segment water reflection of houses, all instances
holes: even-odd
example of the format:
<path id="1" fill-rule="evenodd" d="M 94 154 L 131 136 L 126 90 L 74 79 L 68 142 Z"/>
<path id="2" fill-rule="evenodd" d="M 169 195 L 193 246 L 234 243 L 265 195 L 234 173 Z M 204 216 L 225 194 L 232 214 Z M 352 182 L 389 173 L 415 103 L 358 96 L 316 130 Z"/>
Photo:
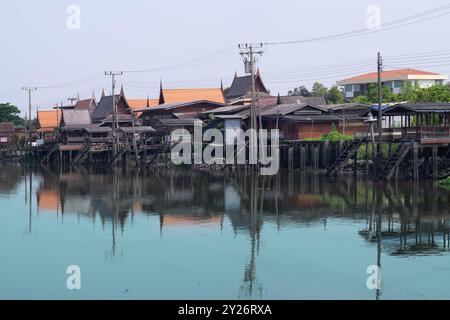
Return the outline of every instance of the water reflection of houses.
<path id="1" fill-rule="evenodd" d="M 114 217 L 119 218 L 120 226 L 124 226 L 126 219 L 136 214 L 160 215 L 162 220 L 169 221 L 175 220 L 164 217 L 168 215 L 175 217 L 181 216 L 180 221 L 208 220 L 216 221 L 215 216 L 223 214 L 222 184 L 207 184 L 202 180 L 194 179 L 188 175 L 173 172 L 164 174 L 159 173 L 149 176 L 143 176 L 125 177 L 121 175 L 90 174 L 70 173 L 59 175 L 46 174 L 37 191 L 38 206 L 41 211 L 61 212 L 65 214 L 74 214 L 87 217 L 94 218 L 98 215 L 103 223 L 111 222 Z"/>
<path id="2" fill-rule="evenodd" d="M 381 186 L 379 192 L 383 194 L 386 202 L 373 207 L 379 213 L 368 216 L 366 228 L 360 231 L 360 235 L 371 243 L 379 241 L 380 249 L 389 254 L 397 256 L 439 254 L 450 251 L 450 212 L 448 191 L 427 183 L 421 186 L 415 183 L 402 186 L 401 191 L 391 188 L 387 190 Z M 381 234 L 378 240 L 376 236 L 378 229 Z M 377 225 L 375 219 L 382 220 Z"/>
<path id="3" fill-rule="evenodd" d="M 257 272 L 260 242 L 265 230 L 269 230 L 316 225 L 326 225 L 330 220 L 349 221 L 355 222 L 362 226 L 359 234 L 370 245 L 375 247 L 380 267 L 382 252 L 396 256 L 419 254 L 441 254 L 449 251 L 450 236 L 450 199 L 448 191 L 438 188 L 430 183 L 416 183 L 379 184 L 363 179 L 346 179 L 330 182 L 318 176 L 287 172 L 271 177 L 263 177 L 242 172 L 224 177 L 218 177 L 190 170 L 155 170 L 136 173 L 132 171 L 102 173 L 94 171 L 89 173 L 81 171 L 56 174 L 42 171 L 42 178 L 38 179 L 37 196 L 39 211 L 56 213 L 64 219 L 70 214 L 92 222 L 99 221 L 111 231 L 113 256 L 116 249 L 117 230 L 126 233 L 134 217 L 147 216 L 156 218 L 160 223 L 161 233 L 179 227 L 214 227 L 219 233 L 224 226 L 231 227 L 235 234 L 248 240 L 248 256 L 244 268 L 240 292 L 242 299 L 263 296 L 263 284 L 258 281 Z M 13 174 L 14 170 L 4 170 L 6 176 Z M 21 178 L 16 174 L 11 180 Z"/>

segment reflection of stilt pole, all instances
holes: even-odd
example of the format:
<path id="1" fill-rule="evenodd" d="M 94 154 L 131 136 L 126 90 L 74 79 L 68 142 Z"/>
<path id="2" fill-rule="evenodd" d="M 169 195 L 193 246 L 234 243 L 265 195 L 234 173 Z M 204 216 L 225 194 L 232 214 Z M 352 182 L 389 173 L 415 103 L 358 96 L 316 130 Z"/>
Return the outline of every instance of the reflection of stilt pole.
<path id="1" fill-rule="evenodd" d="M 29 232 L 31 235 L 32 231 L 32 173 L 30 168 L 29 179 Z"/>
<path id="2" fill-rule="evenodd" d="M 280 220 L 278 204 L 278 199 L 280 184 L 280 175 L 277 175 L 276 179 L 275 190 L 275 206 L 277 221 L 277 229 L 280 230 Z"/>
<path id="3" fill-rule="evenodd" d="M 253 169 L 250 174 L 251 183 L 250 198 L 250 233 L 251 245 L 250 260 L 245 269 L 243 282 L 241 286 L 241 292 L 246 296 L 243 298 L 249 298 L 253 296 L 254 287 L 256 283 L 256 259 L 259 251 L 260 235 L 260 224 L 259 226 L 260 217 L 258 214 L 258 197 L 259 177 L 255 175 L 255 171 Z M 261 194 L 263 198 L 264 191 L 264 187 L 265 183 L 263 183 L 263 188 Z M 262 288 L 258 288 L 260 292 L 260 295 L 262 295 Z M 259 211 L 262 213 L 262 203 Z"/>
<path id="4" fill-rule="evenodd" d="M 379 270 L 378 276 L 381 277 L 381 229 L 382 225 L 381 198 L 379 192 L 379 188 L 375 188 L 378 190 L 375 193 L 375 201 L 378 213 L 377 226 L 377 260 L 378 272 Z M 378 285 L 382 283 L 378 277 L 377 279 L 376 300 L 379 300 L 381 295 L 381 287 Z"/>

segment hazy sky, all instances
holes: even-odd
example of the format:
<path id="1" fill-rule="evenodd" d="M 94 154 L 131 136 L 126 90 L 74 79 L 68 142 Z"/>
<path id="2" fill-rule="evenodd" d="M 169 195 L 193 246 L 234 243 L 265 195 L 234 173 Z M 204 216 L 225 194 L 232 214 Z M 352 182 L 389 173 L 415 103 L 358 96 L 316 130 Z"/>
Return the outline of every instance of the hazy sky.
<path id="1" fill-rule="evenodd" d="M 166 87 L 218 87 L 223 77 L 225 86 L 229 85 L 235 71 L 243 75 L 243 64 L 237 50 L 224 50 L 241 42 L 272 42 L 305 39 L 365 28 L 368 17 L 367 8 L 376 4 L 381 10 L 382 24 L 447 4 L 448 1 L 429 0 L 425 1 L 414 0 L 388 1 L 383 0 L 305 1 L 294 0 L 262 1 L 229 0 L 225 1 L 201 0 L 128 1 L 84 0 L 2 0 L 0 14 L 0 64 L 1 69 L 0 102 L 12 102 L 23 110 L 27 109 L 27 95 L 19 89 L 23 86 L 40 86 L 69 85 L 38 90 L 33 96 L 33 108 L 47 109 L 80 93 L 81 98 L 88 98 L 94 89 L 98 99 L 103 86 L 109 94 L 111 85 L 110 79 L 102 74 L 107 70 L 151 69 L 180 63 L 222 52 L 206 63 L 204 59 L 188 68 L 142 73 L 128 73 L 118 78 L 119 84 L 123 82 L 127 96 L 133 98 L 157 97 L 160 78 Z M 300 85 L 311 86 L 316 80 L 331 86 L 336 81 L 352 75 L 376 70 L 376 52 L 381 51 L 385 57 L 445 50 L 449 50 L 450 14 L 430 20 L 387 31 L 347 39 L 278 46 L 268 46 L 258 63 L 265 81 L 271 92 L 285 94 L 288 90 Z M 81 10 L 81 29 L 67 28 L 67 7 L 77 5 Z M 347 63 L 373 58 L 373 66 L 352 67 L 331 71 L 323 66 Z M 450 65 L 423 67 L 418 62 L 412 62 L 407 66 L 450 74 Z M 386 59 L 386 66 L 393 65 Z"/>

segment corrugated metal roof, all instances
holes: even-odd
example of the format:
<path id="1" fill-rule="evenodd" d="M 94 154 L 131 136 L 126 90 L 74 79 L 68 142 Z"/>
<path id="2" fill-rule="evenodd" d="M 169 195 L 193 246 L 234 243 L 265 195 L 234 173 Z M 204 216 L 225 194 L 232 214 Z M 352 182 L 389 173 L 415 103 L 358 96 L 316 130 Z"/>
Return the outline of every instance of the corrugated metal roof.
<path id="1" fill-rule="evenodd" d="M 342 120 L 342 118 L 331 114 L 320 114 L 318 115 L 306 115 L 302 116 L 298 115 L 288 115 L 284 117 L 286 119 L 291 121 L 302 122 L 309 122 L 316 121 L 314 122 L 329 121 L 338 121 Z"/>
<path id="2" fill-rule="evenodd" d="M 208 100 L 198 100 L 194 101 L 188 101 L 172 103 L 168 103 L 160 105 L 150 108 L 137 108 L 132 111 L 134 112 L 138 112 L 151 111 L 149 112 L 158 111 L 166 111 L 191 105 L 200 104 L 205 103 L 210 104 L 219 108 L 223 107 L 226 104 Z"/>
<path id="3" fill-rule="evenodd" d="M 450 113 L 450 103 L 403 103 L 399 104 L 387 108 L 384 112 L 385 115 L 400 113 L 405 111 L 413 113 Z"/>
<path id="4" fill-rule="evenodd" d="M 245 110 L 250 108 L 250 105 L 242 105 L 238 106 L 227 106 L 218 108 L 203 112 L 203 114 L 229 114 L 234 113 Z"/>
<path id="5" fill-rule="evenodd" d="M 112 128 L 108 127 L 103 127 L 92 125 L 93 126 L 86 127 L 83 129 L 89 133 L 108 133 L 112 132 Z"/>
<path id="6" fill-rule="evenodd" d="M 193 126 L 196 124 L 203 125 L 203 121 L 200 120 L 195 118 L 185 118 L 183 119 L 160 119 L 156 125 L 156 127 L 173 126 Z"/>
<path id="7" fill-rule="evenodd" d="M 121 127 L 120 130 L 126 133 L 131 133 L 136 132 L 134 133 L 149 132 L 154 132 L 156 131 L 153 127 L 149 126 L 135 126 L 134 128 L 132 127 Z"/>

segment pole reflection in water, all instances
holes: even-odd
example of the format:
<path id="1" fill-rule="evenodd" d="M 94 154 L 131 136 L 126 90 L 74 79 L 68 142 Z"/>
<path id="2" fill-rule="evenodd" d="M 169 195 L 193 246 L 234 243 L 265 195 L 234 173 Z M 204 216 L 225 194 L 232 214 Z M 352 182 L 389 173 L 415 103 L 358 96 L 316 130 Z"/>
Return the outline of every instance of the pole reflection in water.
<path id="1" fill-rule="evenodd" d="M 14 254 L 22 259 L 28 259 L 29 251 L 22 248 L 30 247 L 37 252 L 45 249 L 50 259 L 39 262 L 73 263 L 73 258 L 63 258 L 66 251 L 74 254 L 93 270 L 114 270 L 127 288 L 134 284 L 135 298 L 235 298 L 248 299 L 271 298 L 350 298 L 383 299 L 416 297 L 417 292 L 428 292 L 430 297 L 450 298 L 442 284 L 447 274 L 442 272 L 450 262 L 449 248 L 450 238 L 450 192 L 429 182 L 410 183 L 401 181 L 386 184 L 353 177 L 330 181 L 319 176 L 296 172 L 284 172 L 272 177 L 260 176 L 253 172 L 231 172 L 224 177 L 191 170 L 111 171 L 76 169 L 56 173 L 42 169 L 29 169 L 16 165 L 1 165 L 0 204 L 3 209 L 0 224 L 3 243 L 15 243 Z M 383 272 L 382 288 L 372 292 L 366 288 L 366 267 L 376 263 Z M 15 224 L 25 227 L 33 237 L 22 238 L 12 231 Z M 15 273 L 14 259 L 7 259 L 1 271 Z M 429 284 L 409 280 L 410 275 L 426 274 Z M 103 290 L 100 279 L 96 298 L 107 297 L 109 293 Z M 2 247 L 0 253 L 7 258 L 10 248 Z M 152 279 L 152 284 L 141 285 L 147 277 Z M 119 261 L 128 271 L 117 269 Z M 64 249 L 55 247 L 60 242 L 64 244 Z M 101 279 L 104 274 L 98 273 L 95 278 Z"/>

